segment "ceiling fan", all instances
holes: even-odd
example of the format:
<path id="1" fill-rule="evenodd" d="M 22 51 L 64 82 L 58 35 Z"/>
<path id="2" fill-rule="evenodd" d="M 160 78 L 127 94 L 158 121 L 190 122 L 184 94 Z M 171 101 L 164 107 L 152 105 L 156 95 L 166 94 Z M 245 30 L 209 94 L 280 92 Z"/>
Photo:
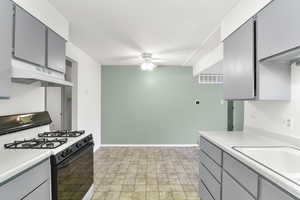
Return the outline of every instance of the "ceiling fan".
<path id="1" fill-rule="evenodd" d="M 153 62 L 155 62 L 153 58 L 151 53 L 142 53 L 141 58 L 142 56 L 143 62 L 140 66 L 141 68 L 141 70 L 146 71 L 150 71 L 154 70 L 157 66 L 158 65 Z"/>

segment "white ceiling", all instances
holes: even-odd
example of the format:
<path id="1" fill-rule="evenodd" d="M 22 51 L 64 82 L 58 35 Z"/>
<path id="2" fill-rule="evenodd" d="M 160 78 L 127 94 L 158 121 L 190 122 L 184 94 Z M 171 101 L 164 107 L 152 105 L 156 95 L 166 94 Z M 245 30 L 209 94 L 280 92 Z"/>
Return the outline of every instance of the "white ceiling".
<path id="1" fill-rule="evenodd" d="M 189 65 L 193 64 L 194 60 L 193 56 L 201 53 L 201 46 L 203 41 L 207 38 L 210 33 L 214 31 L 219 24 L 224 16 L 239 0 L 49 0 L 70 22 L 70 40 L 102 64 L 107 65 L 136 65 L 142 62 L 140 54 L 144 52 L 153 53 L 153 57 L 161 59 L 158 64 L 167 65 Z"/>

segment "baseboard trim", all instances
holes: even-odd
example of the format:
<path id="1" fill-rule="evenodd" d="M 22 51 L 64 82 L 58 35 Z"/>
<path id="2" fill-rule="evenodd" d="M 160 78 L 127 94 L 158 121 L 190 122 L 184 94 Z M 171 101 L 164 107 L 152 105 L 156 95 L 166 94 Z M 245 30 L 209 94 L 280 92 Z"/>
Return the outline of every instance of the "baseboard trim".
<path id="1" fill-rule="evenodd" d="M 100 145 L 96 147 L 94 147 L 94 153 L 98 150 L 100 149 L 101 145 Z"/>
<path id="2" fill-rule="evenodd" d="M 103 147 L 198 147 L 198 145 L 196 144 L 101 144 L 100 148 Z"/>
<path id="3" fill-rule="evenodd" d="M 92 185 L 89 189 L 87 193 L 85 195 L 82 200 L 92 200 L 94 193 L 94 184 L 92 184 Z"/>

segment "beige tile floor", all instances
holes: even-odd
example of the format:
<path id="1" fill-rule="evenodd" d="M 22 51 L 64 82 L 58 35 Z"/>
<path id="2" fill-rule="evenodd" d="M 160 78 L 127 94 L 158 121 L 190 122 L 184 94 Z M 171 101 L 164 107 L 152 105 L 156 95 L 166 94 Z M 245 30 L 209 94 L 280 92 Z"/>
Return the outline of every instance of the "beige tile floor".
<path id="1" fill-rule="evenodd" d="M 106 147 L 97 151 L 95 155 L 95 194 L 92 200 L 201 200 L 198 196 L 198 186 L 199 174 L 198 163 L 199 161 L 197 148 L 189 148 L 141 147 L 112 147 L 108 148 Z"/>

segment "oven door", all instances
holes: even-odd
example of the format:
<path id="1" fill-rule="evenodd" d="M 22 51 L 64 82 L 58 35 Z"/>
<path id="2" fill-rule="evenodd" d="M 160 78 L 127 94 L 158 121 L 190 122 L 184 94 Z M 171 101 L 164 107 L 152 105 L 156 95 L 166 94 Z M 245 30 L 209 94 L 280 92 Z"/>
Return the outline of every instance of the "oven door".
<path id="1" fill-rule="evenodd" d="M 83 148 L 76 152 L 70 157 L 55 166 L 53 172 L 52 177 L 52 196 L 53 200 L 81 200 L 86 194 L 93 183 L 93 173 L 94 175 L 93 167 L 94 169 L 93 162 L 94 158 L 93 149 L 93 143 L 89 143 Z"/>

